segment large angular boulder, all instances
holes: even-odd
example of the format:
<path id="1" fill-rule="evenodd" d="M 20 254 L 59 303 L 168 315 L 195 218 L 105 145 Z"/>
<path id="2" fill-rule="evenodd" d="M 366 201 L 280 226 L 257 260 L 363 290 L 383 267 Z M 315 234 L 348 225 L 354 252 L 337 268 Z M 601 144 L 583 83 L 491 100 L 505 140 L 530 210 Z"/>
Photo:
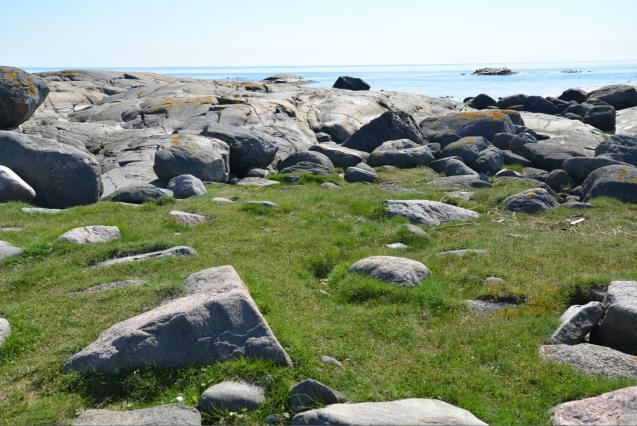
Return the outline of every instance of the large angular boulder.
<path id="1" fill-rule="evenodd" d="M 449 144 L 442 150 L 442 157 L 451 157 L 455 156 L 461 158 L 466 164 L 471 165 L 478 157 L 482 151 L 490 146 L 490 144 L 484 137 L 464 137 L 464 138 Z"/>
<path id="2" fill-rule="evenodd" d="M 426 200 L 385 200 L 384 205 L 385 209 L 389 217 L 398 216 L 404 217 L 409 220 L 412 224 L 425 224 L 431 226 L 438 226 L 444 223 L 452 221 L 464 221 L 479 218 L 480 214 L 474 211 L 462 208 L 441 202 Z"/>
<path id="3" fill-rule="evenodd" d="M 504 199 L 503 203 L 507 209 L 513 212 L 532 213 L 553 208 L 557 206 L 558 204 L 554 197 L 546 190 L 542 188 L 531 188 L 520 193 L 512 195 Z"/>
<path id="4" fill-rule="evenodd" d="M 637 386 L 634 386 L 621 389 L 598 396 L 560 404 L 553 408 L 551 421 L 554 426 L 587 426 L 618 425 L 628 426 L 637 424 Z"/>
<path id="5" fill-rule="evenodd" d="M 8 167 L 0 165 L 0 202 L 9 202 L 14 201 L 31 202 L 35 198 L 36 194 L 33 188 Z"/>
<path id="6" fill-rule="evenodd" d="M 367 152 L 371 152 L 384 142 L 402 139 L 408 139 L 421 145 L 426 143 L 427 139 L 423 135 L 413 117 L 402 111 L 388 111 L 362 127 L 342 144 L 346 147 Z"/>
<path id="7" fill-rule="evenodd" d="M 559 113 L 558 108 L 552 103 L 548 100 L 540 96 L 530 96 L 525 99 L 523 106 L 524 111 L 554 115 Z"/>
<path id="8" fill-rule="evenodd" d="M 219 410 L 226 410 L 236 412 L 255 409 L 262 405 L 265 400 L 265 394 L 263 388 L 243 382 L 230 381 L 226 381 L 214 385 L 205 390 L 202 394 L 198 405 L 198 409 L 204 412 L 213 413 Z"/>
<path id="9" fill-rule="evenodd" d="M 431 274 L 430 270 L 421 262 L 405 258 L 390 256 L 372 256 L 355 262 L 350 268 L 349 273 L 355 273 L 364 274 L 382 281 L 386 281 L 404 287 L 414 287 L 418 285 Z"/>
<path id="10" fill-rule="evenodd" d="M 533 143 L 524 145 L 514 153 L 521 155 L 531 161 L 535 167 L 549 171 L 557 169 L 563 169 L 563 163 L 568 159 L 573 157 L 590 156 L 589 151 L 585 149 L 544 143 Z"/>
<path id="11" fill-rule="evenodd" d="M 315 151 L 323 154 L 328 157 L 335 167 L 340 167 L 344 168 L 356 166 L 358 164 L 365 161 L 369 155 L 369 154 L 363 151 L 356 150 L 345 147 L 332 142 L 327 143 L 322 143 L 317 145 L 313 145 L 310 149 L 310 151 Z"/>
<path id="12" fill-rule="evenodd" d="M 117 240 L 121 237 L 121 232 L 117 226 L 109 226 L 95 225 L 93 226 L 88 226 L 71 229 L 58 238 L 59 240 L 75 244 L 89 244 L 104 243 Z"/>
<path id="13" fill-rule="evenodd" d="M 226 266 L 207 269 L 191 275 L 186 281 L 188 289 L 187 295 L 180 297 L 151 310 L 114 325 L 104 332 L 92 343 L 69 359 L 65 365 L 65 370 L 83 372 L 96 371 L 112 374 L 124 369 L 136 369 L 153 366 L 160 368 L 185 368 L 219 362 L 239 357 L 267 359 L 289 367 L 293 363 L 272 332 L 234 268 Z"/>
<path id="14" fill-rule="evenodd" d="M 188 134 L 177 134 L 171 136 L 168 144 L 159 148 L 155 155 L 153 169 L 160 180 L 167 182 L 174 177 L 182 175 L 192 175 L 204 181 L 227 182 L 229 178 L 229 161 L 230 149 L 227 143 L 217 139 Z"/>
<path id="15" fill-rule="evenodd" d="M 540 346 L 540 355 L 545 359 L 572 366 L 586 374 L 613 377 L 619 377 L 633 379 L 637 379 L 637 359 L 633 356 L 605 346 L 601 346 L 585 343 L 581 343 L 575 345 L 561 344 Z"/>
<path id="16" fill-rule="evenodd" d="M 333 88 L 339 89 L 343 89 L 355 91 L 368 91 L 371 87 L 367 82 L 359 78 L 347 76 L 339 76 L 335 83 L 334 82 Z"/>
<path id="17" fill-rule="evenodd" d="M 605 310 L 605 314 L 600 324 L 591 334 L 591 343 L 610 347 L 632 355 L 637 355 L 637 315 L 637 281 L 613 281 L 610 284 L 602 302 Z"/>
<path id="18" fill-rule="evenodd" d="M 617 111 L 616 118 L 616 134 L 623 135 L 637 135 L 637 107 L 633 107 L 623 110 Z"/>
<path id="19" fill-rule="evenodd" d="M 418 399 L 414 398 L 394 401 L 338 404 L 334 404 L 323 408 L 308 411 L 297 414 L 292 420 L 292 425 L 354 425 L 359 426 L 402 425 L 406 426 L 427 425 L 468 425 L 477 426 L 486 424 L 469 412 L 442 401 L 431 399 Z"/>
<path id="20" fill-rule="evenodd" d="M 9 168 L 19 176 L 35 190 L 36 195 L 33 201 L 38 204 L 54 208 L 63 208 L 97 202 L 102 194 L 102 181 L 100 175 L 100 166 L 92 155 L 67 145 L 33 136 L 7 131 L 0 131 L 0 164 Z"/>
<path id="21" fill-rule="evenodd" d="M 616 135 L 599 144 L 595 150 L 595 155 L 599 157 L 607 158 L 627 163 L 637 167 L 637 136 L 621 135 Z"/>
<path id="22" fill-rule="evenodd" d="M 164 405 L 150 408 L 126 411 L 116 411 L 104 409 L 92 409 L 82 412 L 72 423 L 73 426 L 111 426 L 116 425 L 139 426 L 200 426 L 202 421 L 200 413 L 194 408 L 182 405 L 173 404 L 169 405 Z"/>
<path id="23" fill-rule="evenodd" d="M 419 126 L 423 134 L 428 138 L 434 135 L 442 132 L 455 134 L 461 138 L 469 136 L 482 137 L 490 140 L 498 133 L 516 133 L 515 126 L 507 113 L 497 110 L 486 110 L 484 111 L 451 113 L 444 115 L 426 118 L 420 122 Z"/>
<path id="24" fill-rule="evenodd" d="M 584 342 L 586 336 L 598 323 L 604 312 L 601 303 L 594 301 L 582 306 L 572 306 L 561 319 L 561 324 L 551 337 L 549 343 L 552 344 L 565 344 L 572 345 Z"/>
<path id="25" fill-rule="evenodd" d="M 599 168 L 589 174 L 582 184 L 582 193 L 585 200 L 603 196 L 615 198 L 625 202 L 637 203 L 637 168 L 629 165 L 612 165 Z"/>
<path id="26" fill-rule="evenodd" d="M 637 90 L 634 86 L 626 85 L 610 85 L 591 92 L 587 95 L 587 100 L 597 99 L 603 101 L 619 110 L 637 106 Z"/>
<path id="27" fill-rule="evenodd" d="M 521 115 L 527 129 L 550 138 L 542 141 L 541 144 L 557 145 L 577 149 L 583 149 L 591 153 L 607 137 L 601 130 L 577 120 L 573 120 L 559 116 L 538 113 L 522 112 Z"/>
<path id="28" fill-rule="evenodd" d="M 144 260 L 158 259 L 170 257 L 189 256 L 196 256 L 197 252 L 193 249 L 187 246 L 177 246 L 171 248 L 155 251 L 114 258 L 99 262 L 93 265 L 94 268 L 105 267 L 127 263 L 146 261 Z"/>
<path id="29" fill-rule="evenodd" d="M 18 68 L 4 66 L 0 66 L 0 129 L 12 129 L 29 119 L 36 110 L 44 101 L 49 93 L 49 89 L 45 81 Z"/>
<path id="30" fill-rule="evenodd" d="M 451 157 L 453 158 L 448 158 L 448 160 L 445 164 L 444 173 L 448 176 L 465 176 L 463 175 L 477 176 L 476 172 L 459 159 Z"/>
<path id="31" fill-rule="evenodd" d="M 587 109 L 586 113 L 583 117 L 582 121 L 587 124 L 606 132 L 611 132 L 615 131 L 616 125 L 616 111 L 613 106 L 605 104 L 600 104 L 594 105 Z"/>

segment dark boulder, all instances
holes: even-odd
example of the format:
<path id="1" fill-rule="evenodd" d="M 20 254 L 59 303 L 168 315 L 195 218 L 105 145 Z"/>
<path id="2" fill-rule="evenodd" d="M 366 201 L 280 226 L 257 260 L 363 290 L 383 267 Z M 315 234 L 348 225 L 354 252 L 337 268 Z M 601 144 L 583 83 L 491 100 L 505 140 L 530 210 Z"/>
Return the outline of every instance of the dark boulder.
<path id="1" fill-rule="evenodd" d="M 557 108 L 558 114 L 562 114 L 566 108 L 567 108 L 572 104 L 569 102 L 565 101 L 558 98 L 550 97 L 549 97 L 545 99 L 549 101 Z"/>
<path id="2" fill-rule="evenodd" d="M 329 142 L 315 145 L 310 148 L 310 151 L 315 151 L 323 154 L 330 159 L 334 166 L 339 167 L 348 168 L 366 160 L 369 154 L 365 152 L 347 148 L 332 142 Z"/>
<path id="3" fill-rule="evenodd" d="M 557 169 L 550 172 L 546 178 L 545 183 L 550 186 L 554 190 L 559 192 L 565 189 L 575 187 L 575 183 L 572 177 L 565 170 Z"/>
<path id="4" fill-rule="evenodd" d="M 412 116 L 402 111 L 388 111 L 362 127 L 345 141 L 343 146 L 350 148 L 367 152 L 371 152 L 383 143 L 387 141 L 391 141 L 401 139 L 408 139 L 421 145 L 427 143 L 428 141 L 419 128 Z"/>
<path id="5" fill-rule="evenodd" d="M 528 96 L 523 94 L 516 94 L 499 98 L 497 103 L 497 107 L 503 109 L 508 109 L 515 106 L 519 106 L 524 105 Z"/>
<path id="6" fill-rule="evenodd" d="M 575 181 L 579 183 L 584 181 L 589 174 L 602 167 L 613 165 L 625 165 L 627 164 L 613 159 L 602 157 L 572 157 L 563 162 L 563 167 Z"/>
<path id="7" fill-rule="evenodd" d="M 468 175 L 477 176 L 477 173 L 462 161 L 454 157 L 446 159 L 445 165 L 444 172 L 447 176 L 459 176 Z"/>
<path id="8" fill-rule="evenodd" d="M 600 168 L 589 174 L 582 184 L 582 191 L 585 201 L 602 196 L 615 198 L 625 202 L 637 203 L 637 168 L 629 165 L 612 165 Z"/>
<path id="9" fill-rule="evenodd" d="M 34 76 L 18 68 L 2 66 L 0 66 L 0 129 L 12 129 L 29 119 L 46 98 L 49 92 L 49 88 L 43 79 Z"/>
<path id="10" fill-rule="evenodd" d="M 509 150 L 500 150 L 501 154 L 503 158 L 503 165 L 519 165 L 523 167 L 531 167 L 532 163 L 527 159 L 521 156 L 516 154 Z"/>
<path id="11" fill-rule="evenodd" d="M 595 155 L 601 157 L 608 158 L 627 163 L 637 167 L 637 136 L 620 135 L 616 135 L 599 144 L 595 151 Z"/>
<path id="12" fill-rule="evenodd" d="M 496 106 L 496 101 L 491 97 L 485 94 L 480 94 L 473 98 L 472 98 L 466 103 L 469 107 L 481 110 Z"/>
<path id="13" fill-rule="evenodd" d="M 591 92 L 588 95 L 587 100 L 596 99 L 603 101 L 611 105 L 618 110 L 629 108 L 637 106 L 637 90 L 635 87 L 628 85 L 610 85 Z"/>
<path id="14" fill-rule="evenodd" d="M 529 96 L 525 101 L 523 105 L 523 110 L 529 112 L 540 113 L 552 115 L 557 115 L 559 112 L 558 108 L 551 102 L 540 96 Z"/>
<path id="15" fill-rule="evenodd" d="M 368 91 L 371 87 L 367 82 L 359 78 L 347 76 L 340 76 L 336 81 L 332 87 L 338 89 L 343 89 L 355 91 Z"/>
<path id="16" fill-rule="evenodd" d="M 616 112 L 614 107 L 606 104 L 607 105 L 593 105 L 586 113 L 583 118 L 583 122 L 604 131 L 608 131 L 610 132 L 615 130 L 616 122 Z"/>
<path id="17" fill-rule="evenodd" d="M 442 133 L 455 134 L 463 138 L 469 136 L 483 137 L 490 140 L 498 133 L 515 133 L 515 126 L 510 117 L 506 112 L 495 110 L 486 110 L 484 111 L 449 113 L 444 115 L 426 118 L 420 122 L 419 126 L 423 133 L 428 139 L 430 135 Z"/>
<path id="18" fill-rule="evenodd" d="M 106 201 L 110 201 L 137 204 L 141 204 L 164 196 L 171 197 L 173 196 L 172 191 L 162 188 L 157 187 L 151 184 L 143 184 L 139 185 L 133 185 L 119 189 L 110 194 L 103 199 Z"/>
<path id="19" fill-rule="evenodd" d="M 483 173 L 487 175 L 493 175 L 498 172 L 502 168 L 503 164 L 503 157 L 500 150 L 492 146 L 491 146 L 480 152 L 479 156 L 473 161 L 472 165 L 477 172 Z"/>
<path id="20" fill-rule="evenodd" d="M 311 163 L 315 164 L 320 165 L 328 169 L 334 170 L 334 165 L 327 156 L 319 152 L 311 151 L 307 151 L 293 154 L 286 158 L 282 160 L 278 163 L 278 169 L 281 170 L 291 167 L 299 163 Z"/>
<path id="21" fill-rule="evenodd" d="M 587 99 L 587 94 L 584 90 L 580 89 L 567 89 L 557 98 L 559 99 L 568 102 L 574 101 L 578 103 L 582 103 Z"/>
<path id="22" fill-rule="evenodd" d="M 545 170 L 550 171 L 563 168 L 564 161 L 571 157 L 582 156 L 587 156 L 588 151 L 582 148 L 578 148 L 542 143 L 533 143 L 523 145 L 516 153 L 526 158 L 532 162 L 534 166 Z"/>
<path id="23" fill-rule="evenodd" d="M 384 143 L 372 152 L 366 162 L 373 167 L 378 167 L 387 165 L 402 168 L 411 168 L 426 165 L 434 160 L 434 156 L 428 147 L 415 144 L 415 146 L 403 148 L 395 148 L 390 145 L 394 141 L 390 141 Z"/>
<path id="24" fill-rule="evenodd" d="M 515 212 L 532 213 L 553 208 L 557 206 L 558 204 L 554 197 L 549 192 L 542 188 L 532 188 L 517 194 L 509 196 L 504 200 L 504 204 L 508 210 Z"/>
<path id="25" fill-rule="evenodd" d="M 442 154 L 443 157 L 449 157 L 456 156 L 461 158 L 465 163 L 470 165 L 481 154 L 479 153 L 491 145 L 489 143 L 484 137 L 466 137 L 448 145 L 443 149 Z"/>

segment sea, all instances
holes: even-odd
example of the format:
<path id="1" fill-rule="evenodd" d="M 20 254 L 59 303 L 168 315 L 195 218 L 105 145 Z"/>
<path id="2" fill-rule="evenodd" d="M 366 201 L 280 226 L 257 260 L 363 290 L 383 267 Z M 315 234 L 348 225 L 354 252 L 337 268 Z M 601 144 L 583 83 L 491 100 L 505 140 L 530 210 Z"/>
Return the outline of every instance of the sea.
<path id="1" fill-rule="evenodd" d="M 617 61 L 566 63 L 463 64 L 413 65 L 301 66 L 221 67 L 173 67 L 151 68 L 118 67 L 112 68 L 87 68 L 91 69 L 108 69 L 118 71 L 154 72 L 168 76 L 223 80 L 257 81 L 276 74 L 288 74 L 301 76 L 310 81 L 309 87 L 330 87 L 340 75 L 348 75 L 362 78 L 372 86 L 372 90 L 397 91 L 414 93 L 437 97 L 445 97 L 461 100 L 481 93 L 485 93 L 495 98 L 518 93 L 546 96 L 557 96 L 568 88 L 580 88 L 589 90 L 605 85 L 626 83 L 637 85 L 637 60 L 633 61 Z M 475 69 L 488 66 L 511 68 L 516 74 L 504 76 L 480 76 L 472 74 Z M 88 69 L 80 67 L 49 68 L 26 68 L 30 72 L 49 71 L 59 69 Z"/>

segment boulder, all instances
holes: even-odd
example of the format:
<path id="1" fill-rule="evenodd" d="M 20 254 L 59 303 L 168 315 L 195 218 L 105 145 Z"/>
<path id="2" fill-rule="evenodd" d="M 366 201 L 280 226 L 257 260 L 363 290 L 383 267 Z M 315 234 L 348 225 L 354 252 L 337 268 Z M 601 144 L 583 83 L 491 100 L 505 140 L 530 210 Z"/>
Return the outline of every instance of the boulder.
<path id="1" fill-rule="evenodd" d="M 171 178 L 168 184 L 168 190 L 172 192 L 175 199 L 183 199 L 195 196 L 204 196 L 208 194 L 206 187 L 200 179 L 192 175 L 187 174 L 185 175 L 181 175 Z"/>
<path id="2" fill-rule="evenodd" d="M 522 107 L 526 101 L 529 96 L 522 94 L 516 94 L 499 98 L 497 103 L 497 107 L 501 109 L 507 109 L 515 107 Z"/>
<path id="3" fill-rule="evenodd" d="M 560 404 L 553 408 L 551 421 L 554 426 L 583 426 L 622 425 L 627 426 L 637 424 L 637 386 L 634 386 L 621 389 L 598 396 Z"/>
<path id="4" fill-rule="evenodd" d="M 290 392 L 290 396 L 288 400 L 288 404 L 292 410 L 296 412 L 326 405 L 338 403 L 343 399 L 341 395 L 327 386 L 313 379 L 307 379 L 291 387 Z"/>
<path id="5" fill-rule="evenodd" d="M 590 173 L 602 167 L 613 165 L 625 165 L 627 164 L 610 158 L 602 157 L 572 157 L 564 161 L 563 166 L 564 170 L 578 183 L 583 182 Z"/>
<path id="6" fill-rule="evenodd" d="M 7 242 L 3 241 L 0 240 L 0 261 L 10 257 L 17 256 L 23 253 L 23 250 Z"/>
<path id="7" fill-rule="evenodd" d="M 33 188 L 9 168 L 0 165 L 0 202 L 9 202 L 13 201 L 30 202 L 35 198 L 36 194 Z"/>
<path id="8" fill-rule="evenodd" d="M 506 198 L 502 201 L 507 209 L 514 212 L 533 213 L 543 210 L 547 210 L 556 207 L 558 204 L 554 197 L 544 189 L 540 188 L 532 188 Z"/>
<path id="9" fill-rule="evenodd" d="M 388 111 L 362 127 L 345 141 L 343 145 L 348 148 L 369 152 L 373 151 L 384 142 L 402 139 L 408 139 L 421 145 L 425 144 L 427 140 L 423 135 L 413 117 L 402 111 Z"/>
<path id="10" fill-rule="evenodd" d="M 355 262 L 350 268 L 348 272 L 363 274 L 382 281 L 386 281 L 402 287 L 415 287 L 431 275 L 430 270 L 422 263 L 414 260 L 391 256 L 372 256 Z"/>
<path id="11" fill-rule="evenodd" d="M 581 89 L 567 89 L 557 98 L 569 102 L 573 101 L 577 103 L 582 103 L 586 100 L 588 93 Z"/>
<path id="12" fill-rule="evenodd" d="M 84 411 L 73 421 L 72 426 L 100 426 L 127 425 L 179 426 L 200 426 L 202 421 L 200 413 L 196 409 L 181 405 L 173 404 L 175 405 L 164 405 L 150 408 L 126 411 L 116 411 L 104 409 L 92 409 Z"/>
<path id="13" fill-rule="evenodd" d="M 44 101 L 49 93 L 49 89 L 45 81 L 18 68 L 4 66 L 0 66 L 0 129 L 12 129 L 29 119 L 36 110 Z"/>
<path id="14" fill-rule="evenodd" d="M 169 213 L 171 217 L 186 225 L 193 226 L 209 221 L 210 217 L 197 214 L 185 212 L 174 210 Z"/>
<path id="15" fill-rule="evenodd" d="M 572 120 L 559 116 L 537 113 L 521 112 L 526 128 L 538 134 L 550 137 L 539 144 L 544 144 L 562 146 L 568 148 L 587 150 L 584 156 L 590 156 L 597 146 L 608 137 L 602 131 L 580 121 Z"/>
<path id="16" fill-rule="evenodd" d="M 188 256 L 196 256 L 197 252 L 192 248 L 185 246 L 178 246 L 167 249 L 127 256 L 111 259 L 96 263 L 93 267 L 103 267 L 132 262 L 137 262 L 152 259 L 158 259 L 167 257 Z"/>
<path id="17" fill-rule="evenodd" d="M 172 191 L 149 184 L 144 184 L 140 185 L 135 185 L 122 188 L 113 192 L 104 198 L 105 201 L 121 202 L 135 204 L 142 204 L 146 202 L 166 196 L 167 197 L 172 197 L 173 195 Z"/>
<path id="18" fill-rule="evenodd" d="M 545 183 L 554 190 L 559 192 L 564 189 L 571 188 L 575 186 L 575 182 L 571 177 L 565 170 L 559 169 L 555 169 L 548 174 L 545 179 Z"/>
<path id="19" fill-rule="evenodd" d="M 117 240 L 121 238 L 121 232 L 117 226 L 104 226 L 98 225 L 96 226 L 88 226 L 71 229 L 58 238 L 59 240 L 75 244 L 87 244 L 104 243 Z"/>
<path id="20" fill-rule="evenodd" d="M 540 143 L 524 144 L 516 153 L 526 158 L 532 162 L 534 166 L 547 171 L 551 171 L 557 169 L 562 169 L 564 161 L 573 157 L 589 156 L 589 152 L 585 149 L 551 144 Z"/>
<path id="21" fill-rule="evenodd" d="M 481 110 L 496 106 L 496 101 L 491 97 L 485 94 L 480 94 L 473 98 L 472 98 L 466 102 L 469 107 L 476 109 Z"/>
<path id="22" fill-rule="evenodd" d="M 585 338 L 592 329 L 597 326 L 603 314 L 602 303 L 594 301 L 582 306 L 572 306 L 561 319 L 561 324 L 551 337 L 549 341 L 550 344 L 565 344 L 572 345 L 584 342 Z"/>
<path id="23" fill-rule="evenodd" d="M 407 426 L 426 425 L 468 425 L 477 426 L 486 424 L 469 412 L 442 401 L 431 399 L 405 399 L 395 401 L 337 404 L 330 405 L 326 407 L 308 411 L 297 414 L 292 420 L 292 425 L 354 425 L 358 426 L 403 425 Z"/>
<path id="24" fill-rule="evenodd" d="M 104 332 L 92 343 L 69 359 L 65 365 L 66 371 L 89 372 L 94 371 L 112 374 L 124 369 L 137 369 L 152 366 L 160 368 L 188 368 L 241 357 L 271 360 L 282 365 L 291 366 L 292 362 L 275 337 L 234 268 L 226 266 L 203 270 L 188 277 L 186 283 L 188 290 L 187 295 L 173 300 L 151 310 L 114 325 Z"/>
<path id="25" fill-rule="evenodd" d="M 279 181 L 261 178 L 251 177 L 247 177 L 237 182 L 237 186 L 251 186 L 261 188 L 270 186 L 279 185 L 280 183 Z"/>
<path id="26" fill-rule="evenodd" d="M 534 168 L 535 167 L 524 167 L 522 173 L 524 178 L 535 180 L 542 182 L 546 181 L 547 178 L 549 174 L 546 170 Z"/>
<path id="27" fill-rule="evenodd" d="M 444 223 L 452 221 L 463 221 L 479 218 L 480 214 L 471 210 L 466 209 L 440 202 L 427 200 L 385 200 L 384 205 L 385 209 L 389 217 L 398 216 L 404 217 L 409 220 L 412 224 L 425 224 L 431 226 L 438 226 Z"/>
<path id="28" fill-rule="evenodd" d="M 617 111 L 616 116 L 616 134 L 627 135 L 637 135 L 637 107 L 633 107 L 623 110 Z"/>
<path id="29" fill-rule="evenodd" d="M 633 356 L 605 346 L 600 346 L 586 343 L 574 344 L 576 345 L 564 344 L 546 345 L 540 347 L 540 355 L 545 359 L 572 366 L 586 374 L 633 379 L 637 379 L 637 359 Z"/>
<path id="30" fill-rule="evenodd" d="M 10 323 L 4 318 L 0 317 L 0 348 L 3 346 L 6 341 L 6 340 L 11 334 L 11 330 Z"/>
<path id="31" fill-rule="evenodd" d="M 310 149 L 310 151 L 315 151 L 324 154 L 332 162 L 335 167 L 340 167 L 345 168 L 354 166 L 359 163 L 365 161 L 369 155 L 368 153 L 344 147 L 332 142 L 322 143 L 317 145 L 313 145 Z"/>
<path id="32" fill-rule="evenodd" d="M 625 202 L 637 203 L 637 168 L 629 165 L 612 165 L 599 168 L 589 174 L 582 184 L 582 192 L 584 201 L 603 196 L 615 198 Z"/>
<path id="33" fill-rule="evenodd" d="M 285 174 L 304 174 L 306 173 L 320 175 L 330 175 L 334 173 L 334 167 L 327 167 L 321 164 L 318 164 L 314 162 L 308 162 L 302 161 L 280 170 L 280 173 Z"/>
<path id="34" fill-rule="evenodd" d="M 503 165 L 519 165 L 523 167 L 531 167 L 532 163 L 528 160 L 520 155 L 516 154 L 509 150 L 501 150 L 500 152 L 502 156 L 503 160 Z"/>
<path id="35" fill-rule="evenodd" d="M 637 106 L 637 90 L 634 86 L 626 85 L 610 85 L 591 92 L 587 95 L 587 100 L 597 99 L 605 102 L 615 107 L 615 109 L 620 110 Z"/>
<path id="36" fill-rule="evenodd" d="M 316 164 L 329 171 L 328 175 L 334 172 L 334 165 L 328 157 L 320 152 L 312 151 L 308 151 L 306 152 L 302 152 L 296 153 L 282 160 L 278 164 L 278 169 L 282 171 L 287 168 L 290 168 L 300 163 L 305 163 Z"/>
<path id="37" fill-rule="evenodd" d="M 609 105 L 592 105 L 586 112 L 582 120 L 584 123 L 606 132 L 614 132 L 616 125 L 616 112 L 615 108 Z"/>
<path id="38" fill-rule="evenodd" d="M 450 157 L 455 156 L 459 157 L 467 164 L 471 165 L 478 157 L 482 151 L 490 146 L 489 142 L 484 137 L 465 137 L 446 146 L 442 151 L 442 157 Z"/>
<path id="39" fill-rule="evenodd" d="M 212 386 L 207 389 L 203 392 L 199 401 L 198 408 L 201 412 L 213 413 L 219 410 L 224 410 L 236 412 L 241 412 L 247 410 L 253 410 L 260 407 L 265 400 L 265 395 L 264 390 L 260 387 L 243 382 L 229 381 L 225 381 Z"/>
<path id="40" fill-rule="evenodd" d="M 97 202 L 102 193 L 102 183 L 100 175 L 100 166 L 92 155 L 67 145 L 33 136 L 7 131 L 0 131 L 0 165 L 4 165 L 13 171 L 32 187 L 36 194 L 34 202 L 48 207 L 63 208 Z"/>
<path id="41" fill-rule="evenodd" d="M 595 155 L 599 157 L 607 158 L 630 164 L 637 167 L 637 136 L 620 135 L 616 135 L 599 144 L 595 150 Z"/>
<path id="42" fill-rule="evenodd" d="M 391 141 L 385 142 L 375 149 L 368 157 L 367 162 L 371 167 L 392 166 L 399 168 L 411 168 L 425 165 L 434 160 L 434 156 L 428 147 L 415 144 L 409 140 L 401 140 L 408 143 L 406 147 L 397 146 L 396 142 L 402 142 L 400 141 Z"/>
<path id="43" fill-rule="evenodd" d="M 462 161 L 458 159 L 454 158 L 449 158 L 445 165 L 444 172 L 447 176 L 462 176 L 466 175 L 477 176 L 477 173 Z"/>
<path id="44" fill-rule="evenodd" d="M 613 281 L 610 284 L 602 302 L 605 312 L 605 314 L 600 324 L 591 334 L 591 343 L 610 347 L 632 355 L 637 355 L 637 321 L 637 281 Z"/>
<path id="45" fill-rule="evenodd" d="M 463 176 L 453 176 L 436 178 L 428 182 L 428 184 L 442 189 L 449 188 L 471 188 L 475 189 L 482 188 L 490 188 L 494 186 L 490 183 L 483 180 L 477 175 L 465 175 Z"/>
<path id="46" fill-rule="evenodd" d="M 370 171 L 362 168 L 356 167 L 349 167 L 345 170 L 344 179 L 348 182 L 354 183 L 357 182 L 374 182 L 378 181 L 378 175 L 374 171 Z"/>
<path id="47" fill-rule="evenodd" d="M 490 176 L 496 174 L 503 166 L 504 162 L 504 158 L 500 150 L 492 146 L 490 146 L 484 150 L 480 152 L 479 156 L 472 162 L 472 166 L 474 167 L 477 172 L 485 174 Z"/>
<path id="48" fill-rule="evenodd" d="M 227 182 L 229 178 L 229 163 L 230 147 L 222 140 L 187 134 L 177 134 L 171 136 L 168 144 L 159 148 L 155 155 L 153 169 L 160 180 L 166 182 L 175 177 L 182 175 L 192 175 L 204 181 Z"/>
<path id="49" fill-rule="evenodd" d="M 486 111 L 466 112 L 459 112 L 426 118 L 420 122 L 419 126 L 422 132 L 427 138 L 440 133 L 454 134 L 461 138 L 469 136 L 482 137 L 490 140 L 498 133 L 516 133 L 515 126 L 507 113 L 497 110 L 484 110 Z"/>
<path id="50" fill-rule="evenodd" d="M 528 96 L 525 100 L 523 106 L 523 110 L 528 112 L 548 114 L 551 115 L 555 115 L 559 113 L 558 108 L 552 103 L 548 100 L 540 96 Z"/>
<path id="51" fill-rule="evenodd" d="M 343 89 L 355 91 L 365 91 L 370 90 L 371 86 L 365 81 L 359 78 L 347 76 L 339 76 L 335 83 L 334 82 L 333 88 L 339 89 Z"/>
<path id="52" fill-rule="evenodd" d="M 246 172 L 245 177 L 249 177 L 266 178 L 270 173 L 270 171 L 266 169 L 256 168 L 251 168 Z"/>

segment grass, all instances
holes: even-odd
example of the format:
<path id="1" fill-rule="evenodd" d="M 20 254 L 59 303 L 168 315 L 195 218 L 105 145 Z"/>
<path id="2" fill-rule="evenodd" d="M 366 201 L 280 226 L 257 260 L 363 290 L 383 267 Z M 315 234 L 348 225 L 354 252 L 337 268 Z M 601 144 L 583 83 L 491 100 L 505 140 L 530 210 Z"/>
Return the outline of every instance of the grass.
<path id="1" fill-rule="evenodd" d="M 401 219 L 385 219 L 381 202 L 386 199 L 442 199 L 444 195 L 426 184 L 434 175 L 426 169 L 381 172 L 381 179 L 423 191 L 422 195 L 389 192 L 378 185 L 347 184 L 335 177 L 305 180 L 261 189 L 224 185 L 209 185 L 210 196 L 175 202 L 162 201 L 134 207 L 110 202 L 74 208 L 57 215 L 30 215 L 20 212 L 21 204 L 0 204 L 0 226 L 23 226 L 22 231 L 0 234 L 0 238 L 25 249 L 25 254 L 0 263 L 0 314 L 9 319 L 14 332 L 0 352 L 0 424 L 67 423 L 85 408 L 132 409 L 173 402 L 180 395 L 186 404 L 195 405 L 203 389 L 224 379 L 242 379 L 265 387 L 269 399 L 258 411 L 239 413 L 219 412 L 205 418 L 210 423 L 262 423 L 268 414 L 292 414 L 286 404 L 290 384 L 311 377 L 343 392 L 350 401 L 375 401 L 415 397 L 438 398 L 467 409 L 489 424 L 548 424 L 550 407 L 562 402 L 595 395 L 636 383 L 632 381 L 586 376 L 569 367 L 541 360 L 537 348 L 548 339 L 565 307 L 616 279 L 637 279 L 637 206 L 606 199 L 597 199 L 593 210 L 556 209 L 537 215 L 513 214 L 502 209 L 501 199 L 526 187 L 510 182 L 477 191 L 475 200 L 457 204 L 484 213 L 479 220 L 466 224 L 450 224 L 426 229 L 429 238 L 407 233 Z M 115 377 L 63 373 L 63 361 L 95 339 L 106 328 L 180 294 L 185 276 L 202 269 L 227 264 L 235 266 L 272 329 L 295 363 L 295 368 L 282 368 L 267 362 L 239 360 L 179 371 L 148 370 L 125 372 Z M 434 274 L 419 288 L 399 288 L 346 272 L 349 265 L 363 257 L 381 254 L 402 256 L 423 261 Z M 198 250 L 198 257 L 162 259 L 90 270 L 89 265 L 114 256 L 186 244 Z M 124 236 L 118 242 L 78 247 L 56 239 L 72 227 L 98 224 L 119 226 Z M 462 301 L 476 297 L 526 301 L 523 306 L 480 317 L 470 314 Z M 98 284 L 134 278 L 147 280 L 147 285 L 81 295 L 72 293 Z M 174 209 L 208 215 L 214 219 L 192 228 L 180 224 L 167 214 Z M 489 253 L 458 257 L 437 255 L 441 251 L 461 248 L 487 249 Z M 274 210 L 241 204 L 248 200 L 269 200 L 281 206 Z M 344 363 L 344 370 L 319 362 L 320 355 L 329 355 Z M 395 252 L 384 245 L 403 241 L 410 248 Z M 327 180 L 341 184 L 341 189 L 324 188 L 317 184 Z M 213 196 L 232 198 L 238 203 L 212 203 Z M 486 276 L 502 277 L 506 282 L 485 284 Z M 574 227 L 568 223 L 575 215 L 587 219 Z"/>

